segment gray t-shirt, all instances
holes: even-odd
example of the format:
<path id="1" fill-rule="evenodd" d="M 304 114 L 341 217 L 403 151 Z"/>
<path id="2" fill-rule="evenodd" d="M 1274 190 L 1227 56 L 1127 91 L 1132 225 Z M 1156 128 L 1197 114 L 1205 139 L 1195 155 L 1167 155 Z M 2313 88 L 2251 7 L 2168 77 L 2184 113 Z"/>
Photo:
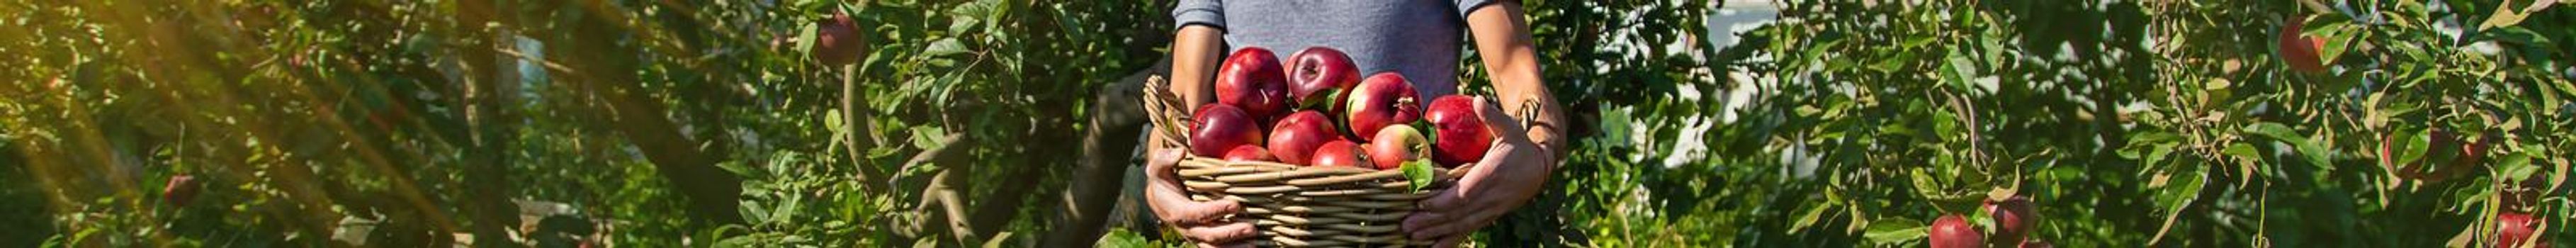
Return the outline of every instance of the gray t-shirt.
<path id="1" fill-rule="evenodd" d="M 1219 0 L 1182 0 L 1172 12 L 1179 28 L 1191 25 L 1207 25 L 1223 29 L 1228 52 L 1240 47 L 1265 47 L 1284 60 L 1298 51 L 1315 46 L 1327 46 L 1343 51 L 1353 59 L 1363 77 L 1386 71 L 1396 71 L 1412 82 L 1426 100 L 1455 92 L 1465 15 L 1495 0 L 1242 0 L 1230 2 Z"/>

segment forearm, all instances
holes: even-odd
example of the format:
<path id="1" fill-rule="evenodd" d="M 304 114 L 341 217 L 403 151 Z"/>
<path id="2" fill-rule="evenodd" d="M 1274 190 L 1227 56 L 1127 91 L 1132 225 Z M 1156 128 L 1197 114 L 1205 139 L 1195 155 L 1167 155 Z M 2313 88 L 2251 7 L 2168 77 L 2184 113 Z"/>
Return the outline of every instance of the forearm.
<path id="1" fill-rule="evenodd" d="M 1186 110 L 1195 110 L 1197 106 L 1216 101 L 1212 97 L 1212 81 L 1223 51 L 1222 30 L 1210 26 L 1193 25 L 1184 27 L 1176 33 L 1170 52 L 1173 60 L 1170 78 L 1171 88 L 1187 102 Z"/>
<path id="2" fill-rule="evenodd" d="M 1550 158 L 1562 158 L 1564 151 L 1562 109 L 1545 84 L 1535 50 L 1519 5 L 1515 3 L 1497 3 L 1469 14 L 1470 29 L 1476 39 L 1477 51 L 1482 59 L 1504 109 L 1516 118 L 1527 122 L 1525 135 L 1547 152 Z"/>

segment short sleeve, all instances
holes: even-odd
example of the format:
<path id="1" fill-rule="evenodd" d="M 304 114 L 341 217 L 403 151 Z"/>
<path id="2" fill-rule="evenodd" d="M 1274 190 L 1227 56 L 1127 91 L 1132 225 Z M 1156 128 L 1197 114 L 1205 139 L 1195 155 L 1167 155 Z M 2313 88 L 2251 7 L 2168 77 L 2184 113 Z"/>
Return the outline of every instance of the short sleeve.
<path id="1" fill-rule="evenodd" d="M 1491 6 L 1493 4 L 1510 2 L 1511 3 L 1518 3 L 1518 0 L 1454 0 L 1457 12 L 1457 16 L 1462 20 L 1467 18 L 1469 14 L 1483 7 Z"/>
<path id="2" fill-rule="evenodd" d="M 1175 21 L 1175 30 L 1191 25 L 1207 25 L 1221 29 L 1225 27 L 1222 0 L 1181 0 L 1171 12 Z"/>

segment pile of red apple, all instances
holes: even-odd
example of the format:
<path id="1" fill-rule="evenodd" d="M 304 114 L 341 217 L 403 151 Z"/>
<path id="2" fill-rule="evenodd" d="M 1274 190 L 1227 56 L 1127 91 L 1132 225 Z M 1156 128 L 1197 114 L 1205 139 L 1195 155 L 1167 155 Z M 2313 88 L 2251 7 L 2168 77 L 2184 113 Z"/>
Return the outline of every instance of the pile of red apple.
<path id="1" fill-rule="evenodd" d="M 1476 112 L 1473 97 L 1452 95 L 1424 103 L 1411 82 L 1395 72 L 1379 72 L 1363 79 L 1351 59 L 1340 51 L 1322 47 L 1307 48 L 1291 56 L 1285 65 L 1268 49 L 1253 47 L 1235 50 L 1220 66 L 1214 88 L 1218 101 L 1195 109 L 1188 132 L 1191 155 L 1237 161 L 1264 161 L 1303 166 L 1333 166 L 1389 170 L 1425 160 L 1450 169 L 1483 157 L 1493 137 Z M 1430 129 L 1437 142 L 1420 129 Z"/>
<path id="2" fill-rule="evenodd" d="M 2053 247 L 2048 242 L 2027 238 L 2035 230 L 2038 218 L 2028 197 L 2016 195 L 2002 200 L 1985 200 L 1979 210 L 1985 212 L 1994 226 L 1987 228 L 1992 232 L 1982 232 L 1964 216 L 1956 214 L 1945 215 L 1934 221 L 1927 232 L 1931 247 L 1938 248 L 2005 247 Z"/>

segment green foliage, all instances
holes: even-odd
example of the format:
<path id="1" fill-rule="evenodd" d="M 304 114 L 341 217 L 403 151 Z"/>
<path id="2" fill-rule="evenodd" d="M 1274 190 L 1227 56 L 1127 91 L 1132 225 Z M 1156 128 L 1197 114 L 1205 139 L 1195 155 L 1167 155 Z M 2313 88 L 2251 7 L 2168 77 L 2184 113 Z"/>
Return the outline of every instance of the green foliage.
<path id="1" fill-rule="evenodd" d="M 2326 11 L 2290 1 L 2230 4 L 2113 1 L 2100 4 L 1932 1 L 1915 4 L 1829 1 L 1786 3 L 1780 22 L 1749 34 L 1772 42 L 1762 50 L 1777 57 L 1779 88 L 1768 88 L 1750 115 L 1776 119 L 1782 126 L 1721 125 L 1719 129 L 1773 130 L 1795 139 L 1766 142 L 1763 148 L 1816 150 L 1819 175 L 1788 180 L 1786 184 L 1824 185 L 1824 193 L 1784 199 L 1821 217 L 1756 222 L 1792 222 L 1790 233 L 1832 233 L 1833 225 L 1865 226 L 1872 242 L 1911 242 L 1902 231 L 1943 213 L 1966 214 L 1990 191 L 2015 192 L 2035 198 L 2044 221 L 2035 237 L 2074 247 L 2158 244 L 2189 246 L 2423 246 L 2475 244 L 2485 218 L 2501 208 L 2488 197 L 2532 178 L 2470 175 L 2441 183 L 2399 180 L 2378 164 L 2380 137 L 2435 127 L 2491 135 L 2499 145 L 2488 157 L 2564 157 L 2566 90 L 2560 90 L 2569 54 L 2515 50 L 2565 45 L 2518 37 L 2511 27 L 2447 35 L 2436 28 L 2441 19 L 2476 24 L 2496 3 L 2388 1 L 2328 2 L 2349 9 Z M 2276 34 L 2285 21 L 2299 21 L 2326 41 L 2324 57 L 2338 69 L 2316 74 L 2296 73 L 2278 61 Z M 2566 167 L 2564 160 L 2540 163 L 2519 159 L 2475 165 L 2500 173 Z M 2513 49 L 2492 55 L 2471 50 L 2470 45 L 2491 41 Z M 2564 204 L 2537 204 L 2521 211 L 2564 214 Z M 2522 22 L 2532 26 L 2563 26 L 2569 15 L 2540 12 L 2561 22 Z M 2412 161 L 2426 153 L 2419 137 L 2403 153 Z M 2564 192 L 2553 181 L 2536 190 Z M 1735 174 L 1730 178 L 1759 179 L 1773 176 Z"/>
<path id="2" fill-rule="evenodd" d="M 544 246 L 586 241 L 621 246 L 842 247 L 1028 245 L 1062 227 L 1058 191 L 1079 183 L 1075 160 L 1134 161 L 1124 153 L 1084 159 L 1085 132 L 1120 129 L 1092 119 L 1135 113 L 1093 111 L 1130 76 L 1153 70 L 1171 40 L 1170 1 L 491 1 L 267 0 L 180 2 L 27 0 L 0 2 L 0 115 L 0 202 L 0 247 L 252 246 L 445 246 L 453 242 L 511 242 Z M 1926 221 L 1947 213 L 1977 216 L 1978 201 L 2001 195 L 2028 195 L 2044 217 L 2033 237 L 2069 247 L 2180 246 L 2485 246 L 2495 213 L 2530 212 L 2563 230 L 2571 208 L 2563 186 L 2574 154 L 2576 14 L 2545 2 L 2406 0 L 2218 2 L 1783 1 L 1779 19 L 1722 48 L 1708 41 L 1719 3 L 1700 1 L 1547 1 L 1523 1 L 1546 81 L 1570 114 L 1571 151 L 1540 197 L 1477 233 L 1474 243 L 1627 247 L 1907 245 L 1922 240 Z M 867 52 L 852 66 L 816 62 L 819 24 L 842 12 L 854 19 Z M 2490 143 L 2481 163 L 2428 169 L 2448 181 L 2403 180 L 2384 162 L 2449 164 L 2463 147 L 2433 145 L 2432 129 Z M 2284 64 L 2277 34 L 2294 21 L 2322 40 L 2328 72 L 2302 74 Z M 1112 230 L 1092 243 L 1112 248 L 1188 245 L 1138 216 L 1108 216 Z M 165 200 L 160 190 L 174 175 L 194 175 L 203 191 L 187 206 Z M 1482 62 L 1467 50 L 1460 77 L 1472 93 L 1490 93 Z M 2576 232 L 2549 231 L 2551 241 L 2576 240 Z M 2537 196 L 2527 207 L 2505 206 L 2523 194 Z"/>

